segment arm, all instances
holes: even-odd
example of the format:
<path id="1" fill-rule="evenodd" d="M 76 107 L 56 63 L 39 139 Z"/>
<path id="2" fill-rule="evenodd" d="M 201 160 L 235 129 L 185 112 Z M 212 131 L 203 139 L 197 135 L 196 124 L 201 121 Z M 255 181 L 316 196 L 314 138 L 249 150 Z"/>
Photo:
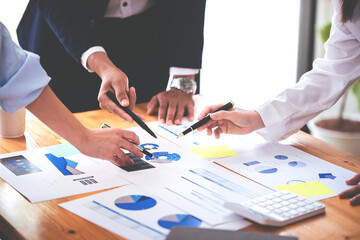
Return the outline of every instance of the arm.
<path id="1" fill-rule="evenodd" d="M 75 61 L 80 62 L 81 56 L 86 50 L 94 46 L 103 46 L 103 42 L 101 36 L 98 32 L 99 23 L 105 12 L 107 5 L 107 1 L 81 0 L 71 1 L 73 0 L 31 0 L 36 2 L 36 6 L 40 11 L 42 17 L 44 18 L 48 25 L 69 54 L 73 57 Z"/>
<path id="2" fill-rule="evenodd" d="M 313 117 L 332 106 L 343 94 L 346 90 L 360 75 L 360 40 L 349 30 L 349 26 L 356 25 L 356 23 L 349 22 L 345 24 L 341 24 L 339 20 L 339 15 L 335 14 L 333 21 L 333 26 L 330 38 L 325 45 L 326 53 L 324 59 L 318 59 L 314 61 L 314 68 L 309 72 L 303 75 L 300 81 L 293 87 L 286 89 L 274 99 L 260 106 L 254 111 L 244 111 L 236 110 L 237 114 L 233 113 L 224 113 L 224 118 L 231 121 L 239 127 L 249 126 L 248 133 L 255 130 L 268 141 L 278 141 L 288 136 L 297 131 Z M 211 133 L 211 129 L 218 126 L 213 122 L 209 122 L 207 126 L 209 133 Z M 232 131 L 231 125 L 229 129 L 222 128 L 214 133 L 228 132 Z M 204 117 L 207 113 L 211 112 L 211 108 L 200 115 L 200 118 Z M 212 119 L 221 120 L 217 114 L 212 114 Z M 248 120 L 253 119 L 254 123 L 243 124 Z M 262 125 L 256 123 L 262 120 Z M 232 115 L 232 119 L 226 115 Z M 237 133 L 241 133 L 238 128 Z M 229 128 L 229 125 L 224 126 Z"/>
<path id="3" fill-rule="evenodd" d="M 76 61 L 80 63 L 82 54 L 91 48 L 97 46 L 103 46 L 102 37 L 99 30 L 99 23 L 103 17 L 107 6 L 108 1 L 95 1 L 79 0 L 75 1 L 67 0 L 37 0 L 40 11 L 47 23 L 66 50 Z M 131 117 L 111 102 L 105 94 L 109 90 L 114 91 L 120 103 L 124 106 L 129 106 L 130 110 L 135 106 L 136 98 L 135 89 L 129 89 L 128 84 L 128 80 L 126 74 L 116 67 L 104 52 L 93 52 L 87 59 L 85 66 L 98 74 L 102 81 L 98 96 L 100 107 L 116 114 L 128 121 L 132 122 Z"/>
<path id="4" fill-rule="evenodd" d="M 14 112 L 25 106 L 42 121 L 60 135 L 66 139 L 76 147 L 83 153 L 90 156 L 105 159 L 120 165 L 133 163 L 133 161 L 124 154 L 120 148 L 124 148 L 130 151 L 140 158 L 142 156 L 141 152 L 131 144 L 128 140 L 138 144 L 139 140 L 137 136 L 131 132 L 118 129 L 109 129 L 89 130 L 84 127 L 59 100 L 47 85 L 50 79 L 42 68 L 38 56 L 24 51 L 12 41 L 10 35 L 4 25 L 0 24 L 0 105 L 3 110 L 10 112 Z M 113 158 L 115 153 L 119 158 Z"/>
<path id="5" fill-rule="evenodd" d="M 316 59 L 313 64 L 313 69 L 309 72 L 303 75 L 300 80 L 294 87 L 286 89 L 274 99 L 264 104 L 256 109 L 261 116 L 266 127 L 257 132 L 269 141 L 278 141 L 287 137 L 297 131 L 311 119 L 323 111 L 331 107 L 360 76 L 360 39 L 349 30 L 349 26 L 359 28 L 359 22 L 348 22 L 345 24 L 340 23 L 339 18 L 339 14 L 336 12 L 333 18 L 330 38 L 325 44 L 326 53 L 323 59 Z"/>
<path id="6" fill-rule="evenodd" d="M 38 98 L 27 106 L 27 109 L 31 112 L 54 131 L 74 145 L 81 152 L 86 155 L 97 158 L 108 160 L 117 165 L 133 164 L 133 162 L 120 148 L 127 149 L 135 155 L 141 158 L 142 154 L 129 140 L 139 145 L 139 139 L 134 132 L 114 128 L 112 129 L 98 129 L 92 130 L 85 128 L 59 100 L 48 86 L 46 86 Z M 115 158 L 113 154 L 118 155 Z"/>
<path id="7" fill-rule="evenodd" d="M 169 63 L 171 67 L 170 72 L 171 77 L 184 76 L 190 77 L 194 80 L 196 75 L 201 67 L 203 44 L 203 34 L 205 7 L 205 0 L 196 1 L 188 0 L 175 0 L 173 1 L 162 1 L 162 3 L 167 10 L 167 27 L 169 30 Z M 194 116 L 194 105 L 193 94 L 186 94 L 175 89 L 170 89 L 154 96 L 149 103 L 147 113 L 152 114 L 158 110 L 159 121 L 169 124 L 180 124 L 184 114 L 187 113 L 190 121 L 192 121 Z M 187 73 L 176 71 L 183 68 L 193 71 Z M 177 69 L 174 71 L 171 69 Z"/>

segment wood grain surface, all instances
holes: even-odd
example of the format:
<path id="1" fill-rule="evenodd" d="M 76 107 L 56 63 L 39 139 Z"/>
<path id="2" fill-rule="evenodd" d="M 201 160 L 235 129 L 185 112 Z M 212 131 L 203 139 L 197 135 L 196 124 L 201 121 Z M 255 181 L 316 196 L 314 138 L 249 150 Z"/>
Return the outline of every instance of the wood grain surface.
<path id="1" fill-rule="evenodd" d="M 122 237 L 112 233 L 58 206 L 61 203 L 94 194 L 94 192 L 33 204 L 0 178 L 0 239 L 123 239 Z M 360 206 L 352 207 L 348 201 L 334 197 L 320 201 L 326 205 L 326 214 L 308 219 L 283 228 L 266 227 L 255 224 L 244 230 L 252 231 L 274 233 L 282 235 L 296 236 L 300 239 L 360 239 Z M 285 142 L 286 143 L 320 158 L 355 172 L 360 172 L 360 158 L 345 152 L 302 132 L 298 132 Z M 25 136 L 17 139 L 8 139 L 0 138 L 0 154 L 38 148 L 57 144 L 60 137 L 38 120 L 27 120 Z M 136 123 L 127 123 L 119 117 L 102 110 L 92 111 L 74 114 L 87 128 L 99 128 L 103 122 L 113 127 L 123 128 L 136 127 Z M 135 109 L 136 113 L 146 114 L 146 104 L 138 104 Z M 146 121 L 156 121 L 158 117 L 152 116 L 146 116 Z"/>

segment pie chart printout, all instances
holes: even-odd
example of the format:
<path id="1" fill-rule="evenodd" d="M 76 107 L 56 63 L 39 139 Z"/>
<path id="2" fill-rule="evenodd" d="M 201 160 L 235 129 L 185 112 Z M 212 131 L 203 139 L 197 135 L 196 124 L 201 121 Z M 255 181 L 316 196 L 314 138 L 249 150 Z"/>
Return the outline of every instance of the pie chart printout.
<path id="1" fill-rule="evenodd" d="M 298 161 L 292 161 L 288 163 L 289 166 L 294 167 L 305 167 L 308 165 L 306 163 Z"/>
<path id="2" fill-rule="evenodd" d="M 268 166 L 259 166 L 254 169 L 259 173 L 265 174 L 269 174 L 277 172 L 278 169 L 274 167 Z"/>
<path id="3" fill-rule="evenodd" d="M 148 157 L 150 156 L 145 156 L 146 161 L 147 160 L 151 160 L 151 162 L 162 163 L 170 163 L 175 161 L 179 161 L 181 158 L 181 156 L 180 155 L 176 153 L 162 152 L 154 152 L 153 155 L 158 158 L 157 159 L 153 158 Z"/>
<path id="4" fill-rule="evenodd" d="M 174 214 L 166 216 L 165 216 L 161 218 L 158 222 L 158 224 L 162 227 L 170 230 L 173 226 L 181 226 L 194 227 L 198 227 L 201 225 L 202 221 L 199 219 L 190 215 L 186 214 Z"/>
<path id="5" fill-rule="evenodd" d="M 117 198 L 114 203 L 118 208 L 126 210 L 133 210 L 135 211 L 148 209 L 153 207 L 157 204 L 156 200 L 150 197 L 141 195 L 128 195 Z"/>

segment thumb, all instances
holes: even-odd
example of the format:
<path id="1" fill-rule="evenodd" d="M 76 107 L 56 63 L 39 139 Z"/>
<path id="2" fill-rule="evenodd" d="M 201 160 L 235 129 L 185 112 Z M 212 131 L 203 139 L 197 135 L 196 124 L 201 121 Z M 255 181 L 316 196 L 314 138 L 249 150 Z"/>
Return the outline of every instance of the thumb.
<path id="1" fill-rule="evenodd" d="M 129 99 L 127 93 L 124 91 L 120 91 L 122 92 L 116 92 L 116 97 L 121 105 L 125 107 L 129 106 Z"/>

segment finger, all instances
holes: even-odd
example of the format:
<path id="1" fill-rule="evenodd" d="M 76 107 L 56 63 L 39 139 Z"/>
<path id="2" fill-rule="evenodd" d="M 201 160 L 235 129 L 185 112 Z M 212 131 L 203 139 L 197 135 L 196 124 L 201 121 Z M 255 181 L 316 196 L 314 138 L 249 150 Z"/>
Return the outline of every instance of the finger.
<path id="1" fill-rule="evenodd" d="M 120 108 L 105 94 L 100 94 L 98 98 L 99 104 L 101 108 L 106 110 L 111 113 L 115 113 L 117 115 L 121 117 L 125 120 L 129 122 L 133 122 L 133 119 L 125 112 Z"/>
<path id="2" fill-rule="evenodd" d="M 122 161 L 121 164 L 122 164 L 121 166 L 129 165 L 133 165 L 134 163 L 132 159 L 130 158 L 119 148 L 116 152 L 115 154 L 116 154 L 118 158 Z"/>
<path id="3" fill-rule="evenodd" d="M 154 96 L 153 96 L 147 105 L 147 114 L 150 115 L 154 113 L 159 104 L 159 102 L 157 96 L 158 95 Z"/>
<path id="4" fill-rule="evenodd" d="M 133 122 L 133 120 L 131 116 L 129 115 L 123 110 L 110 100 L 111 103 L 110 104 L 108 107 L 109 108 L 111 108 L 114 113 L 122 118 L 127 121 L 131 123 Z"/>
<path id="5" fill-rule="evenodd" d="M 182 119 L 185 111 L 185 106 L 181 105 L 180 103 L 177 107 L 176 115 L 175 118 L 174 123 L 178 125 L 181 124 Z"/>
<path id="6" fill-rule="evenodd" d="M 119 136 L 125 140 L 127 140 L 132 142 L 136 144 L 140 144 L 140 142 L 139 138 L 134 132 L 126 130 L 118 129 L 117 128 L 118 132 L 117 132 Z"/>
<path id="7" fill-rule="evenodd" d="M 173 102 L 170 101 L 167 109 L 166 118 L 166 122 L 168 125 L 172 125 L 174 120 L 177 109 L 177 103 Z"/>
<path id="8" fill-rule="evenodd" d="M 105 105 L 100 102 L 99 101 L 99 105 L 101 109 L 105 110 L 110 113 L 112 113 L 114 112 Z"/>
<path id="9" fill-rule="evenodd" d="M 120 104 L 125 107 L 129 106 L 130 100 L 129 102 L 128 91 L 121 90 L 115 89 L 116 97 Z"/>
<path id="10" fill-rule="evenodd" d="M 192 103 L 191 105 L 187 105 L 186 109 L 187 108 L 188 115 L 188 119 L 189 121 L 193 121 L 194 119 L 194 106 Z"/>
<path id="11" fill-rule="evenodd" d="M 214 130 L 215 138 L 219 139 L 222 132 L 222 129 L 218 127 L 219 128 L 217 128 Z"/>
<path id="12" fill-rule="evenodd" d="M 130 103 L 129 104 L 129 109 L 133 110 L 135 106 L 136 102 L 136 92 L 134 87 L 131 87 L 129 91 L 129 99 Z"/>
<path id="13" fill-rule="evenodd" d="M 165 123 L 165 119 L 168 106 L 168 102 L 166 101 L 161 101 L 163 102 L 159 102 L 158 118 L 161 123 Z"/>
<path id="14" fill-rule="evenodd" d="M 360 181 L 360 174 L 356 174 L 354 177 L 346 181 L 347 184 L 350 185 L 354 185 L 359 183 Z"/>
<path id="15" fill-rule="evenodd" d="M 111 159 L 109 159 L 110 162 L 117 166 L 125 166 L 126 164 L 125 162 L 118 157 L 116 153 L 114 153 Z"/>
<path id="16" fill-rule="evenodd" d="M 204 109 L 200 114 L 198 117 L 198 120 L 200 120 L 204 118 L 204 117 L 210 113 L 214 112 L 215 111 L 223 105 L 215 105 L 213 106 L 209 106 Z"/>
<path id="17" fill-rule="evenodd" d="M 146 116 L 144 116 L 144 115 L 139 113 L 135 113 L 138 117 L 144 121 L 145 119 L 146 121 Z"/>
<path id="18" fill-rule="evenodd" d="M 218 126 L 218 122 L 216 121 L 212 121 L 207 123 L 207 127 L 208 129 L 212 129 Z"/>
<path id="19" fill-rule="evenodd" d="M 211 128 L 207 128 L 207 135 L 210 136 L 212 135 L 212 129 Z"/>
<path id="20" fill-rule="evenodd" d="M 360 185 L 357 185 L 339 194 L 339 196 L 341 199 L 346 198 L 354 197 L 356 195 L 360 194 Z"/>
<path id="21" fill-rule="evenodd" d="M 350 204 L 353 206 L 360 205 L 360 193 L 354 197 L 350 199 Z"/>
<path id="22" fill-rule="evenodd" d="M 222 119 L 228 120 L 234 123 L 238 119 L 236 119 L 237 117 L 235 113 L 236 112 L 226 111 L 218 111 L 220 112 L 211 113 L 210 115 L 211 119 L 219 121 L 220 120 L 224 120 Z"/>
<path id="23" fill-rule="evenodd" d="M 217 121 L 213 121 L 211 120 L 209 121 L 203 125 L 196 129 L 199 131 L 202 131 L 207 128 L 211 128 L 209 127 L 212 126 L 215 122 L 215 125 Z"/>

